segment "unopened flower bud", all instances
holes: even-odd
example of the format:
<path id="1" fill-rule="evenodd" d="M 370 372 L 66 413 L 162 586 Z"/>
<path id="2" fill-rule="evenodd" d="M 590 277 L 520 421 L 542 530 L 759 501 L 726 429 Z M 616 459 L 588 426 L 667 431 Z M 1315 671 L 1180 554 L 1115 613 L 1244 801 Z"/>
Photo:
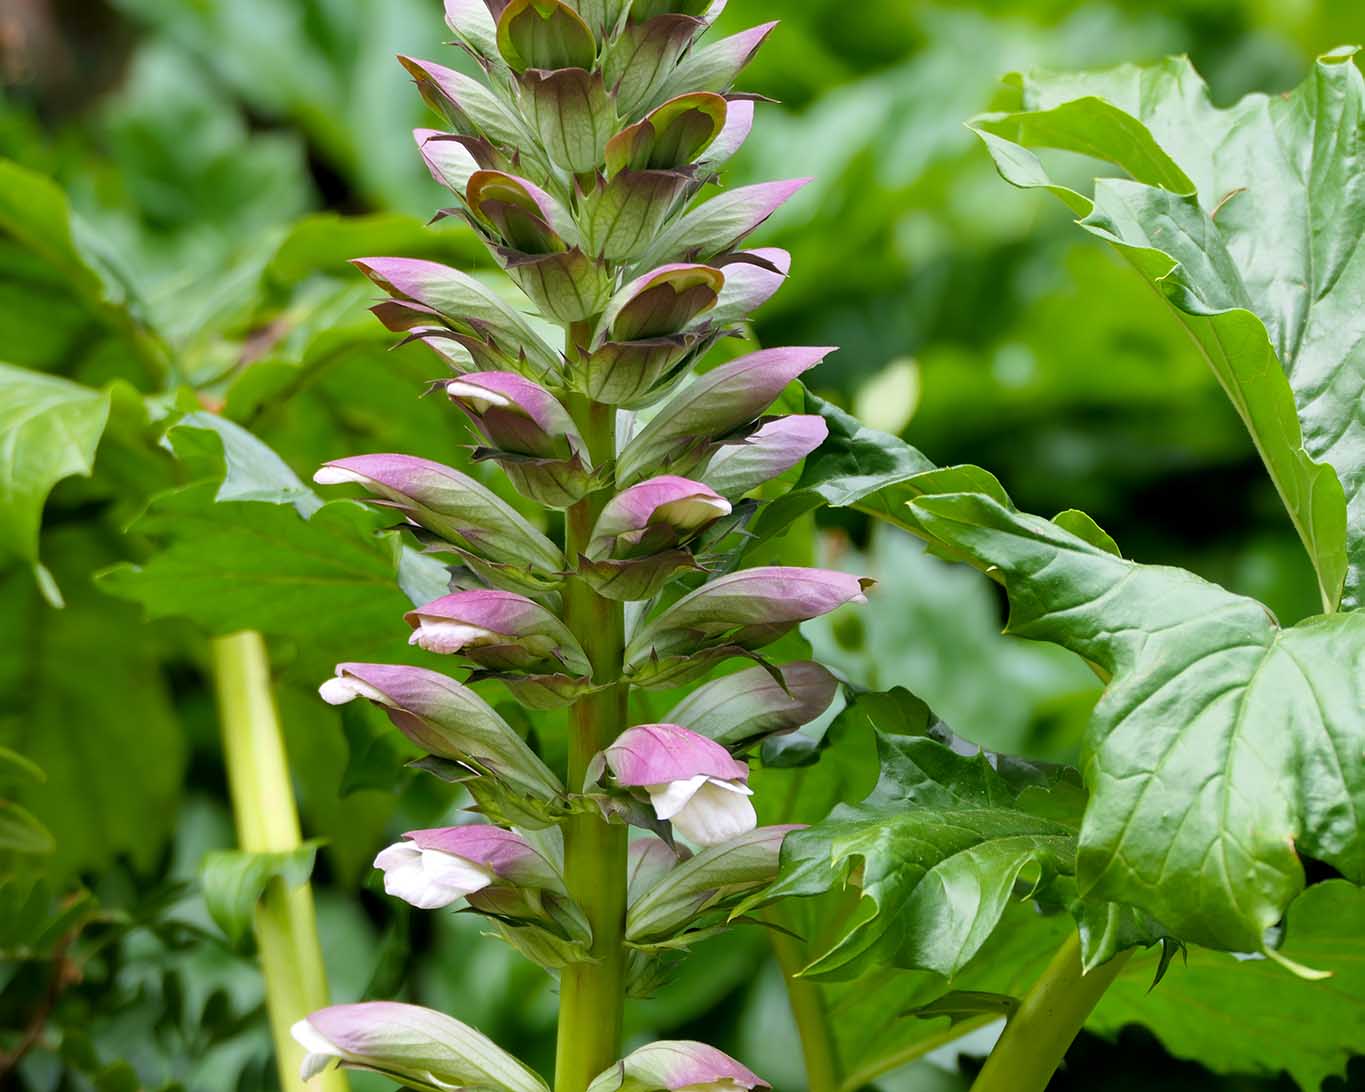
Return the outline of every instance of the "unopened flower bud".
<path id="1" fill-rule="evenodd" d="M 435 1092 L 457 1088 L 473 1088 L 512 1092 L 549 1092 L 536 1074 L 475 1029 L 443 1014 L 411 1004 L 378 1001 L 322 1008 L 292 1026 L 291 1035 L 307 1052 L 300 1075 L 306 1081 L 324 1071 L 334 1061 L 350 1068 L 375 1071 L 413 1089 Z"/>
<path id="2" fill-rule="evenodd" d="M 565 508 L 580 499 L 591 487 L 591 474 L 584 457 L 584 446 L 569 415 L 549 391 L 535 383 L 511 372 L 479 372 L 444 381 L 443 386 L 451 401 L 461 408 L 491 447 L 476 454 L 499 462 L 520 492 L 544 504 Z"/>
<path id="3" fill-rule="evenodd" d="M 551 70 L 573 68 L 592 69 L 596 56 L 596 44 L 591 29 L 571 6 L 559 0 L 509 0 L 497 20 L 497 43 L 503 58 L 514 71 L 522 72 L 528 69 Z"/>
<path id="4" fill-rule="evenodd" d="M 771 1086 L 735 1060 L 717 1049 L 696 1041 L 679 1040 L 654 1042 L 638 1049 L 595 1078 L 587 1092 L 748 1092 L 755 1089 L 767 1089 Z"/>
<path id="5" fill-rule="evenodd" d="M 660 476 L 637 484 L 617 495 L 603 508 L 590 537 L 587 555 L 591 558 L 629 559 L 647 556 L 684 543 L 718 519 L 731 513 L 731 504 L 710 488 L 700 483 L 676 476 Z"/>
<path id="6" fill-rule="evenodd" d="M 591 674 L 591 666 L 577 640 L 557 616 L 525 596 L 498 590 L 473 589 L 441 597 L 404 615 L 414 630 L 409 642 L 434 653 L 459 654 L 494 671 L 547 672 L 563 671 L 580 676 Z"/>

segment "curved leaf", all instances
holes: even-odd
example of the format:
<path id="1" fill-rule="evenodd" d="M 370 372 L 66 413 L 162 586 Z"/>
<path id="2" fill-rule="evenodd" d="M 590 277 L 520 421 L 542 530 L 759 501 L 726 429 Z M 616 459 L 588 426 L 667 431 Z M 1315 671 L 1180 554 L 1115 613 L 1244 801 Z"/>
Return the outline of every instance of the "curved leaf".
<path id="1" fill-rule="evenodd" d="M 1178 569 L 1128 562 L 1046 520 L 1022 514 L 982 494 L 923 497 L 910 505 L 924 529 L 1001 575 L 1011 599 L 1011 634 L 1063 644 L 1112 676 L 1089 727 L 1084 768 L 1092 796 L 1081 833 L 1077 877 L 1083 896 L 1139 906 L 1185 940 L 1237 951 L 1268 951 L 1264 936 L 1305 884 L 1298 850 L 1332 865 L 1355 882 L 1365 881 L 1365 773 L 1359 757 L 1365 749 L 1361 664 L 1365 662 L 1365 614 L 1322 616 L 1282 630 L 1263 606 Z"/>
<path id="2" fill-rule="evenodd" d="M 1325 608 L 1360 605 L 1365 576 L 1365 424 L 1358 412 L 1365 376 L 1365 252 L 1358 245 L 1365 222 L 1365 190 L 1359 183 L 1364 139 L 1365 83 L 1348 49 L 1321 56 L 1305 83 L 1284 96 L 1249 95 L 1227 110 L 1214 109 L 1204 84 L 1185 57 L 1085 74 L 1032 73 L 1011 78 L 1017 100 L 1014 112 L 982 116 L 974 124 L 1006 180 L 1019 187 L 1047 187 L 1079 214 L 1082 227 L 1113 244 L 1168 301 L 1204 354 L 1246 425 L 1316 569 Z M 1054 183 L 1028 145 L 1060 148 L 1106 159 L 1126 170 L 1132 179 L 1098 179 L 1092 199 Z"/>

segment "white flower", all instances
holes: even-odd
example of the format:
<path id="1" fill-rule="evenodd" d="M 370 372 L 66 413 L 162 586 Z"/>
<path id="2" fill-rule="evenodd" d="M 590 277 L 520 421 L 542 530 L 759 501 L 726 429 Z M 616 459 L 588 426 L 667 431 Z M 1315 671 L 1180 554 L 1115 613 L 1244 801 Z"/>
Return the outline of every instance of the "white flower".
<path id="1" fill-rule="evenodd" d="M 755 828 L 757 824 L 756 812 L 749 798 L 753 791 L 743 782 L 700 774 L 684 779 L 644 786 L 658 819 L 671 821 L 675 830 L 687 840 L 701 846 L 718 845 Z"/>
<path id="2" fill-rule="evenodd" d="M 447 906 L 494 883 L 498 876 L 493 870 L 468 859 L 436 849 L 420 848 L 410 840 L 389 845 L 374 859 L 374 867 L 384 870 L 384 884 L 386 892 L 420 909 L 433 909 Z"/>

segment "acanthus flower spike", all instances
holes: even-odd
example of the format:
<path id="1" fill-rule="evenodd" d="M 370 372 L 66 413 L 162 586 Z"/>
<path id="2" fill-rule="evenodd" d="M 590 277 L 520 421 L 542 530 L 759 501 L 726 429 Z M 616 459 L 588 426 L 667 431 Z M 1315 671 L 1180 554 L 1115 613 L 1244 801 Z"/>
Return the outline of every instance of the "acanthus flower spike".
<path id="1" fill-rule="evenodd" d="M 628 729 L 604 751 L 606 765 L 618 786 L 644 790 L 658 819 L 671 822 L 676 832 L 692 843 L 703 846 L 717 845 L 754 828 L 757 821 L 747 781 L 748 766 L 734 759 L 723 746 L 677 725 L 651 724 Z"/>
<path id="2" fill-rule="evenodd" d="M 717 1049 L 696 1041 L 677 1040 L 654 1042 L 638 1049 L 599 1075 L 588 1088 L 588 1092 L 722 1092 L 749 1092 L 756 1089 L 767 1089 L 771 1086 L 737 1061 Z"/>
<path id="3" fill-rule="evenodd" d="M 520 493 L 549 507 L 569 507 L 593 487 L 592 469 L 587 461 L 585 447 L 569 414 L 547 389 L 512 372 L 478 372 L 441 382 L 449 398 L 463 411 L 490 446 L 476 450 L 475 457 L 497 460 Z"/>

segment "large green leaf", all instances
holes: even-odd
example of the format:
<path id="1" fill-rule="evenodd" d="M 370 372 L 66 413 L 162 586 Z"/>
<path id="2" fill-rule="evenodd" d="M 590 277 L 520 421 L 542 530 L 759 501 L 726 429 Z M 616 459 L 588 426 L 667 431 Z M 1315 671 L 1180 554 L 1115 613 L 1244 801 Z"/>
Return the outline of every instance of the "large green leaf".
<path id="1" fill-rule="evenodd" d="M 42 508 L 52 487 L 67 476 L 90 474 L 109 412 L 110 395 L 55 377 L 0 364 L 0 562 L 14 558 L 31 563 L 47 598 L 60 606 L 58 587 L 37 558 Z"/>
<path id="2" fill-rule="evenodd" d="M 147 320 L 145 307 L 111 247 L 74 214 L 63 190 L 50 179 L 10 160 L 0 159 L 0 266 L 6 272 L 4 290 L 0 295 L 0 316 L 12 342 L 5 347 L 6 358 L 53 370 L 69 370 L 76 361 L 98 356 L 97 346 L 107 348 L 109 358 L 99 364 L 101 375 L 128 373 L 130 378 L 162 380 L 173 367 L 163 341 Z M 111 333 L 116 340 L 103 347 L 97 332 Z M 131 373 L 124 362 L 135 363 Z"/>
<path id="3" fill-rule="evenodd" d="M 953 977 L 967 964 L 990 936 L 1007 906 L 1017 898 L 1016 883 L 1026 879 L 1025 890 L 1044 891 L 1054 879 L 1072 872 L 1075 853 L 1075 829 L 1051 816 L 1080 800 L 1079 786 L 1058 782 L 1029 765 L 1001 762 L 997 768 L 984 754 L 963 755 L 928 735 L 877 734 L 881 776 L 873 793 L 859 805 L 840 804 L 825 820 L 789 836 L 783 848 L 781 872 L 776 882 L 748 905 L 765 904 L 784 897 L 817 895 L 844 886 L 856 871 L 861 892 L 858 906 L 823 952 L 806 968 L 808 974 L 849 974 L 857 969 L 890 963 Z M 1043 805 L 1056 792 L 1059 801 Z"/>
<path id="4" fill-rule="evenodd" d="M 1348 49 L 1322 56 L 1307 80 L 1289 95 L 1251 95 L 1227 110 L 1214 109 L 1203 83 L 1186 58 L 1083 74 L 1032 73 L 1013 77 L 1014 111 L 983 116 L 974 122 L 1005 178 L 1016 186 L 1050 188 L 1077 213 L 1084 228 L 1114 244 L 1164 296 L 1201 349 L 1245 422 L 1313 562 L 1325 607 L 1360 605 L 1365 577 L 1365 426 L 1358 412 L 1365 378 L 1365 257 L 1358 244 L 1365 222 L 1365 188 L 1360 186 L 1365 85 Z M 1054 182 L 1029 146 L 1060 148 L 1110 160 L 1131 178 L 1096 180 L 1093 200 Z"/>
<path id="5" fill-rule="evenodd" d="M 109 557 L 99 537 L 84 527 L 62 526 L 44 535 L 47 558 L 68 592 L 67 608 L 54 611 L 44 604 L 25 573 L 15 568 L 0 584 L 0 745 L 21 753 L 44 771 L 45 781 L 26 779 L 15 785 L 12 798 L 51 831 L 56 847 L 46 867 L 55 884 L 79 870 L 104 867 L 121 855 L 128 854 L 139 869 L 150 869 L 159 858 L 167 835 L 174 829 L 186 758 L 184 740 L 159 663 L 161 636 L 139 623 L 136 610 L 98 593 L 89 585 L 88 574 Z"/>
<path id="6" fill-rule="evenodd" d="M 878 1077 L 991 1020 L 990 1015 L 959 1022 L 917 1018 L 910 1013 L 942 996 L 949 989 L 986 991 L 993 994 L 1022 995 L 1073 924 L 1067 914 L 1040 915 L 1032 905 L 1018 901 L 1007 907 L 996 929 L 951 983 L 938 973 L 902 969 L 878 960 L 852 977 L 791 978 L 823 954 L 827 939 L 836 937 L 858 910 L 856 887 L 811 898 L 786 899 L 763 912 L 794 935 L 771 933 L 794 1002 L 804 1010 L 803 1036 L 823 1036 L 840 1092 L 858 1092 Z M 798 821 L 818 824 L 840 801 L 864 799 L 877 781 L 876 728 L 914 732 L 926 724 L 925 707 L 903 690 L 859 695 L 833 722 L 820 742 L 818 763 L 791 767 L 754 769 L 751 779 L 762 824 Z M 765 1060 L 758 1042 L 756 1061 Z"/>
<path id="7" fill-rule="evenodd" d="M 168 439 L 196 483 L 156 496 L 132 529 L 166 544 L 142 565 L 122 564 L 99 575 L 105 591 L 141 602 L 149 618 L 185 617 L 216 635 L 251 629 L 295 642 L 307 671 L 325 670 L 333 659 L 410 658 L 400 617 L 412 603 L 442 595 L 448 583 L 442 565 L 402 545 L 389 517 L 346 499 L 325 504 L 265 445 L 240 426 L 210 414 L 190 414 L 170 430 Z"/>
<path id="8" fill-rule="evenodd" d="M 1135 564 L 1042 518 L 1025 515 L 985 494 L 922 496 L 910 505 L 923 529 L 1001 575 L 1011 599 L 1010 633 L 1064 645 L 1099 666 L 1112 678 L 1090 724 L 1084 768 L 1091 795 L 1081 835 L 1077 877 L 1084 895 L 1139 906 L 1185 940 L 1238 951 L 1268 951 L 1265 935 L 1305 884 L 1299 851 L 1329 863 L 1357 882 L 1365 881 L 1365 843 L 1359 817 L 1365 806 L 1365 716 L 1360 666 L 1365 660 L 1365 614 L 1322 616 L 1282 630 L 1262 605 L 1178 569 Z"/>
<path id="9" fill-rule="evenodd" d="M 1337 879 L 1308 888 L 1289 909 L 1283 952 L 1295 961 L 1334 972 L 1328 981 L 1307 981 L 1270 960 L 1249 960 L 1193 947 L 1185 962 L 1177 961 L 1155 990 L 1150 988 L 1156 955 L 1136 956 L 1108 991 L 1087 1023 L 1089 1030 L 1113 1034 L 1132 1021 L 1146 1025 L 1172 1054 L 1197 1061 L 1215 1072 L 1276 1074 L 1287 1070 L 1305 1092 L 1316 1092 L 1328 1076 L 1346 1077 L 1346 1063 L 1365 1041 L 1365 892 Z"/>

